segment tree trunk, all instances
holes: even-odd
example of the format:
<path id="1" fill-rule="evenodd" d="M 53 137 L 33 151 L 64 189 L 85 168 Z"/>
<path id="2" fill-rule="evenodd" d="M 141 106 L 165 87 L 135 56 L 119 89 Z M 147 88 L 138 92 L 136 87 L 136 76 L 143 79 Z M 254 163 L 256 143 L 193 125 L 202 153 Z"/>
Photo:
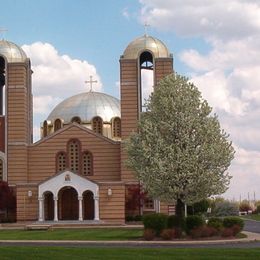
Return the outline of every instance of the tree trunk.
<path id="1" fill-rule="evenodd" d="M 176 214 L 178 221 L 179 227 L 182 228 L 184 220 L 184 204 L 181 199 L 177 199 L 175 214 Z"/>

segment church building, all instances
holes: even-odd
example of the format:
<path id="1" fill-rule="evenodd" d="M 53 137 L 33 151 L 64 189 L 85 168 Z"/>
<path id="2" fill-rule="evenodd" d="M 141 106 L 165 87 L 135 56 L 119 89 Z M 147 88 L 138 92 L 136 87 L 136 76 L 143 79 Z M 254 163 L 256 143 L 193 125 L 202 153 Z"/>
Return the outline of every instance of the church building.
<path id="1" fill-rule="evenodd" d="M 154 86 L 165 76 L 173 72 L 173 59 L 165 44 L 161 41 L 148 35 L 144 35 L 132 41 L 126 48 L 120 58 L 120 86 L 121 100 L 106 94 L 92 91 L 81 93 L 66 99 L 57 105 L 41 125 L 41 139 L 34 143 L 33 136 L 32 71 L 30 59 L 20 47 L 13 43 L 5 40 L 0 40 L 0 180 L 5 181 L 14 189 L 17 201 L 16 212 L 16 221 L 52 221 L 75 220 L 80 221 L 91 220 L 95 223 L 125 223 L 125 217 L 131 214 L 145 214 L 149 212 L 159 212 L 170 214 L 173 207 L 159 201 L 146 198 L 139 209 L 133 213 L 129 206 L 134 199 L 131 193 L 139 184 L 133 173 L 124 166 L 127 155 L 122 144 L 132 131 L 137 131 L 137 123 L 140 113 L 145 111 L 143 98 L 146 94 L 143 88 L 142 74 L 144 70 L 152 71 Z"/>

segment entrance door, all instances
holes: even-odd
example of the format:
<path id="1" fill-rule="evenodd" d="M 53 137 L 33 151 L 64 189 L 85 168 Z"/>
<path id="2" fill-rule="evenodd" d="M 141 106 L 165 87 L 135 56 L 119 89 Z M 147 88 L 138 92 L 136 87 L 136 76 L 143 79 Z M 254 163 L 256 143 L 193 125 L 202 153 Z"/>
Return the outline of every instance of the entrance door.
<path id="1" fill-rule="evenodd" d="M 44 194 L 44 211 L 45 217 L 44 215 L 45 220 L 54 220 L 54 205 L 53 194 L 50 192 L 48 192 Z"/>
<path id="2" fill-rule="evenodd" d="M 85 220 L 93 220 L 94 218 L 94 200 L 93 193 L 90 191 L 85 191 L 83 194 L 83 213 L 84 211 L 83 218 Z"/>
<path id="3" fill-rule="evenodd" d="M 78 220 L 79 216 L 79 207 L 78 196 L 77 192 L 74 188 L 70 187 L 63 187 L 59 192 L 59 219 L 64 220 Z"/>

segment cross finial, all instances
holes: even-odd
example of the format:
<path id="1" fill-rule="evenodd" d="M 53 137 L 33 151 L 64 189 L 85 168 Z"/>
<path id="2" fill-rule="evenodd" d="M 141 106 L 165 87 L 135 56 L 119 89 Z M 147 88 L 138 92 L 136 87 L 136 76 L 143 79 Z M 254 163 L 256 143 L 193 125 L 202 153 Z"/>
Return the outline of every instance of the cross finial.
<path id="1" fill-rule="evenodd" d="M 150 25 L 147 21 L 145 21 L 144 26 L 145 32 L 145 36 L 148 36 L 148 32 L 147 34 L 148 28 Z"/>
<path id="2" fill-rule="evenodd" d="M 91 79 L 84 82 L 87 84 L 89 83 L 90 85 L 90 92 L 92 92 L 92 89 L 93 83 L 97 83 L 98 81 L 97 80 L 93 80 L 93 76 L 91 74 L 90 78 Z"/>
<path id="3" fill-rule="evenodd" d="M 7 32 L 8 30 L 4 28 L 0 27 L 0 36 L 2 33 L 2 36 L 3 34 L 2 39 L 4 38 L 3 35 L 4 37 L 4 32 Z"/>

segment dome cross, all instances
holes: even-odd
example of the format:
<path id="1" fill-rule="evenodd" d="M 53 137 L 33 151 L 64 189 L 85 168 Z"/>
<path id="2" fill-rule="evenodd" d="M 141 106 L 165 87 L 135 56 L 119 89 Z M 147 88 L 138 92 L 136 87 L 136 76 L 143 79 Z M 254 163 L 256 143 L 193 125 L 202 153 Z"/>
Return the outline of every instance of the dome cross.
<path id="1" fill-rule="evenodd" d="M 4 37 L 4 33 L 8 31 L 6 28 L 1 28 L 0 26 L 0 36 L 2 34 L 3 35 L 2 40 Z"/>
<path id="2" fill-rule="evenodd" d="M 90 78 L 91 79 L 84 82 L 87 84 L 89 83 L 90 85 L 90 92 L 92 92 L 93 83 L 97 83 L 98 81 L 97 80 L 93 80 L 93 76 L 91 74 Z"/>
<path id="3" fill-rule="evenodd" d="M 150 27 L 150 24 L 146 21 L 145 20 L 144 26 L 145 32 L 145 36 L 148 36 L 148 27 Z"/>

